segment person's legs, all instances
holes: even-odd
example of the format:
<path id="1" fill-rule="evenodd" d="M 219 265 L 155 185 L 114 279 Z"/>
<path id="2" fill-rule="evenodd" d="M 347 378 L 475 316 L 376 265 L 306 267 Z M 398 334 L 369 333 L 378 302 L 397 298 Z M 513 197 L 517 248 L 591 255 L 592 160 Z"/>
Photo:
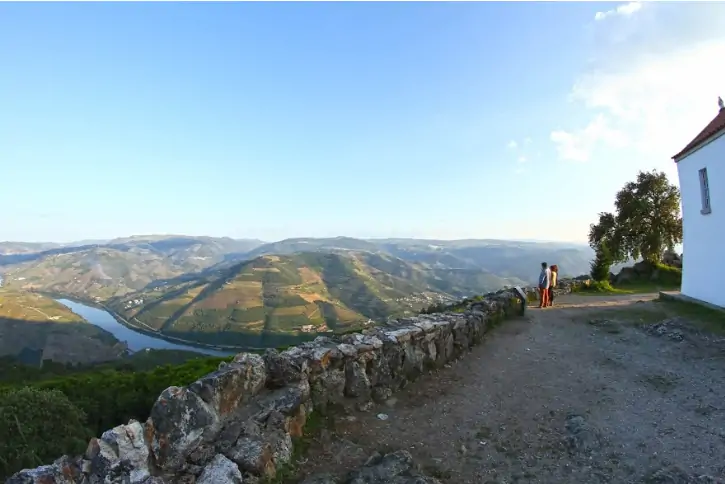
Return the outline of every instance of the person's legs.
<path id="1" fill-rule="evenodd" d="M 539 288 L 540 300 L 540 308 L 546 307 L 546 306 L 548 302 L 548 288 Z"/>
<path id="2" fill-rule="evenodd" d="M 554 289 L 555 288 L 551 287 L 549 289 L 548 301 L 548 305 L 551 306 L 553 305 L 554 297 L 555 297 L 554 293 Z"/>

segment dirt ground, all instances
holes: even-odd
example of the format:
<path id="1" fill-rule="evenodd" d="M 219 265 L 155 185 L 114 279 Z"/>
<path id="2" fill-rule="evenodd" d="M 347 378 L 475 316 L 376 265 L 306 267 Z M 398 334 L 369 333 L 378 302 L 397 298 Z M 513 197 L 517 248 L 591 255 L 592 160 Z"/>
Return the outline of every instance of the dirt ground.
<path id="1" fill-rule="evenodd" d="M 342 473 L 362 464 L 373 452 L 407 449 L 428 473 L 446 483 L 690 483 L 725 482 L 725 337 L 703 329 L 697 317 L 682 317 L 675 305 L 654 301 L 655 294 L 630 296 L 565 296 L 556 300 L 557 307 L 542 309 L 531 307 L 525 316 L 496 328 L 481 345 L 435 375 L 426 375 L 395 395 L 391 400 L 368 411 L 332 417 L 325 428 L 318 430 L 298 467 L 298 478 L 322 472 Z"/>

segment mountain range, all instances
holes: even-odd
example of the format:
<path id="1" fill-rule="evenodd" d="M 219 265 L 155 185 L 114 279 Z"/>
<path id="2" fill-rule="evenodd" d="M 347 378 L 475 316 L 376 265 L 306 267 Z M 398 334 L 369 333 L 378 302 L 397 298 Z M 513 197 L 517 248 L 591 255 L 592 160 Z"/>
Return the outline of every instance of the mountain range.
<path id="1" fill-rule="evenodd" d="M 67 244 L 0 242 L 0 273 L 7 289 L 61 295 L 102 304 L 132 327 L 205 343 L 256 346 L 280 344 L 309 332 L 344 331 L 393 316 L 409 314 L 431 304 L 488 292 L 504 286 L 534 284 L 542 261 L 559 264 L 561 277 L 586 274 L 593 254 L 588 246 L 557 243 L 487 240 L 359 239 L 347 237 L 321 238 L 294 238 L 271 243 L 250 239 L 151 235 Z"/>

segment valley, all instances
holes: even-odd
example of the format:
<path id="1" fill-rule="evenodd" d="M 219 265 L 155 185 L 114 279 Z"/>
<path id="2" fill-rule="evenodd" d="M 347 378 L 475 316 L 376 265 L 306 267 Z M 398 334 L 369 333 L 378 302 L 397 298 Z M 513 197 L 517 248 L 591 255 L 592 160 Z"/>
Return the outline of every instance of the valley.
<path id="1" fill-rule="evenodd" d="M 72 244 L 0 242 L 0 273 L 6 290 L 18 293 L 34 292 L 54 295 L 104 307 L 113 313 L 117 323 L 146 337 L 216 346 L 254 348 L 287 346 L 325 334 L 347 332 L 397 317 L 414 314 L 427 307 L 510 286 L 533 284 L 542 259 L 558 263 L 564 276 L 587 272 L 591 255 L 590 247 L 565 244 L 491 240 L 356 239 L 348 237 L 287 239 L 270 243 L 252 239 L 242 240 L 208 237 L 148 235 Z"/>

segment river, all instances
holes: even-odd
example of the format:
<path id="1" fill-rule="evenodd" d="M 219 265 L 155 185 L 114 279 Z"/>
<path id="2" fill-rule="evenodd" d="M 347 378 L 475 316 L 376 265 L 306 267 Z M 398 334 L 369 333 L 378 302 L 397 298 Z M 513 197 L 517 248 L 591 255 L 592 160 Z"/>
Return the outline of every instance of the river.
<path id="1" fill-rule="evenodd" d="M 155 349 L 179 350 L 190 351 L 215 356 L 227 356 L 237 353 L 233 351 L 223 351 L 176 343 L 136 331 L 120 323 L 110 314 L 105 310 L 88 306 L 78 302 L 62 298 L 55 300 L 67 307 L 90 323 L 111 333 L 119 340 L 126 342 L 130 350 L 134 352 L 148 348 Z"/>

